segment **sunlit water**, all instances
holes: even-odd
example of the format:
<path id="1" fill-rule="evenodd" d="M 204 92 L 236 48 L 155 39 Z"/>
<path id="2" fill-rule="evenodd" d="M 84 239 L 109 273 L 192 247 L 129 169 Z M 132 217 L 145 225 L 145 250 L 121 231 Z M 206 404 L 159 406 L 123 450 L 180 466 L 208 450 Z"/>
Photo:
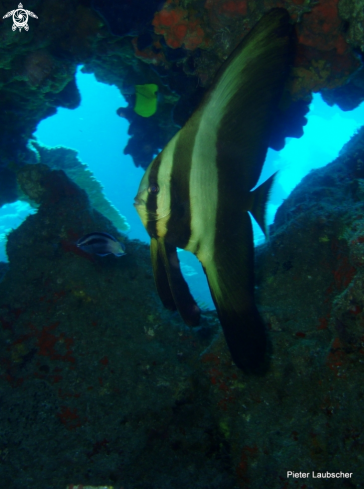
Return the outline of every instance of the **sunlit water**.
<path id="1" fill-rule="evenodd" d="M 127 104 L 116 87 L 98 83 L 93 75 L 84 74 L 79 70 L 77 76 L 77 83 L 81 93 L 82 103 L 77 110 L 59 109 L 56 115 L 45 120 L 39 124 L 35 135 L 40 142 L 48 146 L 63 146 L 75 149 L 83 162 L 87 164 L 95 176 L 104 186 L 106 197 L 126 216 L 131 228 L 128 237 L 148 242 L 149 238 L 137 215 L 132 203 L 144 171 L 135 167 L 130 157 L 122 154 L 127 141 L 128 122 L 116 115 L 116 109 Z M 292 190 L 310 170 L 323 166 L 335 159 L 343 145 L 347 142 L 359 127 L 364 119 L 364 105 L 350 112 L 342 112 L 338 107 L 330 107 L 316 94 L 310 108 L 308 123 L 304 129 L 304 136 L 299 139 L 288 139 L 284 149 L 279 152 L 269 150 L 260 183 L 278 170 L 267 211 L 268 223 L 272 223 L 277 209 Z M 179 253 L 183 271 L 197 300 L 209 307 L 213 307 L 205 277 L 197 260 L 192 254 L 183 251 Z M 5 250 L 6 233 L 19 225 L 31 209 L 27 204 L 18 202 L 0 209 L 0 261 L 7 261 Z M 261 231 L 254 225 L 256 243 L 261 242 L 263 238 Z"/>

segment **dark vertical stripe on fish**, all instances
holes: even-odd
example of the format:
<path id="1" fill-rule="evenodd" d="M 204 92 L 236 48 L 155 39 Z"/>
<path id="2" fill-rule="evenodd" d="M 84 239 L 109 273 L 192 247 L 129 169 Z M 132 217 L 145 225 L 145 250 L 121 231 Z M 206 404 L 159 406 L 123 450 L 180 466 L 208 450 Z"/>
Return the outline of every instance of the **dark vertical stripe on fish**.
<path id="1" fill-rule="evenodd" d="M 148 216 L 147 231 L 151 237 L 157 237 L 157 222 L 155 217 L 157 210 L 157 205 L 158 193 L 149 193 L 146 204 L 146 208 L 148 212 Z M 162 152 L 156 158 L 152 164 L 150 173 L 149 178 L 149 186 L 158 185 L 158 174 L 162 159 Z"/>
<path id="2" fill-rule="evenodd" d="M 199 122 L 192 125 L 190 120 L 181 132 L 174 149 L 170 189 L 171 189 L 170 200 L 171 215 L 167 225 L 166 241 L 180 248 L 185 248 L 189 241 L 191 234 L 191 219 L 190 196 L 190 175 L 192 163 L 192 157 Z"/>

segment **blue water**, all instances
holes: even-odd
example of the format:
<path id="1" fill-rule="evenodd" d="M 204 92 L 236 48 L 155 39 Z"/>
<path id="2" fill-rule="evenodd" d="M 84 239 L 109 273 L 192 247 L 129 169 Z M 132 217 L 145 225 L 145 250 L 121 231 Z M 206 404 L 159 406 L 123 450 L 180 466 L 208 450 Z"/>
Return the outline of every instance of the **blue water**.
<path id="1" fill-rule="evenodd" d="M 39 124 L 35 135 L 40 142 L 48 146 L 63 146 L 75 149 L 78 153 L 81 160 L 88 165 L 91 170 L 104 187 L 106 196 L 127 219 L 130 225 L 129 238 L 149 242 L 148 236 L 133 206 L 133 202 L 144 170 L 135 167 L 130 157 L 122 154 L 127 141 L 128 122 L 115 114 L 119 107 L 128 105 L 116 87 L 98 83 L 93 75 L 81 73 L 78 69 L 77 83 L 81 93 L 82 101 L 80 107 L 75 110 L 59 108 L 56 115 L 44 120 Z M 288 139 L 285 148 L 279 152 L 269 150 L 260 182 L 278 170 L 267 211 L 268 224 L 273 221 L 276 210 L 292 190 L 311 169 L 324 166 L 335 158 L 342 147 L 362 124 L 364 117 L 364 104 L 350 112 L 343 112 L 337 107 L 329 107 L 317 93 L 311 105 L 307 124 L 304 129 L 304 136 L 299 139 Z M 190 284 L 192 292 L 196 298 L 207 306 L 213 307 L 205 277 L 196 258 L 188 252 L 180 252 L 182 269 Z M 5 246 L 6 232 L 13 227 L 17 227 L 31 209 L 27 204 L 20 202 L 0 208 L 0 260 L 6 261 Z M 262 241 L 263 235 L 255 225 L 255 235 L 256 243 Z"/>

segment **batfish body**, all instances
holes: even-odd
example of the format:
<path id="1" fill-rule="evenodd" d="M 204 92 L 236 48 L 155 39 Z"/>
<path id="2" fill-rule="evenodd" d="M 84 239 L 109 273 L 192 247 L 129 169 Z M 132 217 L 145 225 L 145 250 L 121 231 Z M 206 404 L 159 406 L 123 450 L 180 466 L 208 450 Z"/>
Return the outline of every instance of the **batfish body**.
<path id="1" fill-rule="evenodd" d="M 252 192 L 258 181 L 267 152 L 276 109 L 279 103 L 294 55 L 294 39 L 288 13 L 282 9 L 274 9 L 261 19 L 221 67 L 212 86 L 203 98 L 201 104 L 184 126 L 151 163 L 142 179 L 135 201 L 135 206 L 151 239 L 151 257 L 157 290 L 165 307 L 172 310 L 178 309 L 185 322 L 191 326 L 199 323 L 200 311 L 190 292 L 181 272 L 176 250 L 176 246 L 194 253 L 202 264 L 233 361 L 240 368 L 246 371 L 260 371 L 266 361 L 267 342 L 265 328 L 254 301 L 254 247 L 250 211 L 265 233 L 265 205 L 274 176 Z"/>

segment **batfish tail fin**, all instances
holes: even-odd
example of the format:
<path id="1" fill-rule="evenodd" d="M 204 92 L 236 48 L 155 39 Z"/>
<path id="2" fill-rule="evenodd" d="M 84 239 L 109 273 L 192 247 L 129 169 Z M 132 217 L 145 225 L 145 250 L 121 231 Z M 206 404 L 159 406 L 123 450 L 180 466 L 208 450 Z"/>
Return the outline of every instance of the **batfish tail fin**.
<path id="1" fill-rule="evenodd" d="M 178 257 L 176 247 L 165 243 L 163 239 L 159 239 L 151 238 L 151 251 L 154 276 L 157 290 L 164 306 L 168 309 L 173 310 L 177 309 L 185 323 L 190 326 L 198 326 L 200 319 L 200 309 L 190 293 L 189 288 L 182 274 Z"/>
<path id="2" fill-rule="evenodd" d="M 266 209 L 267 203 L 271 189 L 275 177 L 277 173 L 277 171 L 263 183 L 253 191 L 251 193 L 252 202 L 250 211 L 256 221 L 260 227 L 264 234 L 267 239 L 268 237 L 268 231 L 265 218 L 266 214 Z"/>

